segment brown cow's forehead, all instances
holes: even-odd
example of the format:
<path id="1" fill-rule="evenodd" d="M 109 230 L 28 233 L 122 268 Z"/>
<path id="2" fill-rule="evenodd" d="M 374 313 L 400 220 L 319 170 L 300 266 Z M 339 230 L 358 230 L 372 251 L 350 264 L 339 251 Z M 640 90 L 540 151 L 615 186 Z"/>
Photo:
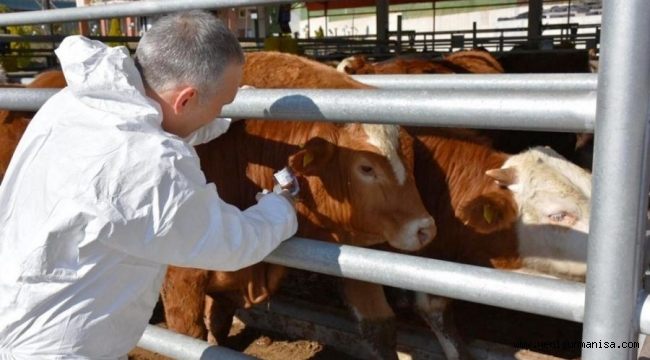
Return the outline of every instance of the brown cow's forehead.
<path id="1" fill-rule="evenodd" d="M 399 155 L 400 144 L 399 127 L 395 125 L 364 124 L 353 130 L 362 132 L 371 150 L 379 155 L 386 157 L 393 170 L 397 180 L 400 185 L 404 184 L 406 177 L 406 169 Z"/>

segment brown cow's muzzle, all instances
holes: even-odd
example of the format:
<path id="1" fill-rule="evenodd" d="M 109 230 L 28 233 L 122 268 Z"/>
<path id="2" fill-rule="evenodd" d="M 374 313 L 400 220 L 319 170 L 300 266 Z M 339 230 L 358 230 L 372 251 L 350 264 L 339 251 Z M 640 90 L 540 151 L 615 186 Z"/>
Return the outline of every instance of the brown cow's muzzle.
<path id="1" fill-rule="evenodd" d="M 422 249 L 434 239 L 437 233 L 436 223 L 432 217 L 428 216 L 429 217 L 420 218 L 412 220 L 404 225 L 397 237 L 388 243 L 395 248 L 406 251 L 416 251 Z"/>

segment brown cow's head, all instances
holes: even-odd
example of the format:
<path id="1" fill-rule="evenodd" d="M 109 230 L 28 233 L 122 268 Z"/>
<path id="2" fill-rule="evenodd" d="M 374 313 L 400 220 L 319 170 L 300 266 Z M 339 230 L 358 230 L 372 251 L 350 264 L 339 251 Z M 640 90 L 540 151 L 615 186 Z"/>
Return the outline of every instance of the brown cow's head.
<path id="1" fill-rule="evenodd" d="M 348 74 L 356 75 L 365 74 L 374 74 L 375 72 L 373 65 L 367 62 L 366 58 L 364 56 L 356 55 L 344 59 L 339 63 L 337 67 L 337 71 Z"/>
<path id="2" fill-rule="evenodd" d="M 314 224 L 331 232 L 332 240 L 362 246 L 370 246 L 386 242 L 395 248 L 407 251 L 418 250 L 426 245 L 434 238 L 436 231 L 434 220 L 426 211 L 422 203 L 413 178 L 413 157 L 410 137 L 397 126 L 385 125 L 350 124 L 343 126 L 330 124 L 319 128 L 320 133 L 310 138 L 301 150 L 291 156 L 290 165 L 297 174 L 304 177 L 306 193 L 298 209 Z"/>

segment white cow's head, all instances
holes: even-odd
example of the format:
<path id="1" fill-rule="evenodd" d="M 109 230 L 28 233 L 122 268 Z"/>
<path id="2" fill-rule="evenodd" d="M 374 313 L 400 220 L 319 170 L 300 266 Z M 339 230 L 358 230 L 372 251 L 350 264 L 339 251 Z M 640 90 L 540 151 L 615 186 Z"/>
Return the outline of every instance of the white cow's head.
<path id="1" fill-rule="evenodd" d="M 518 207 L 519 217 L 515 228 L 519 239 L 519 251 L 523 260 L 524 270 L 569 279 L 584 280 L 586 269 L 586 256 L 589 225 L 591 190 L 591 174 L 566 160 L 549 147 L 537 147 L 510 157 L 500 169 L 489 170 L 487 174 L 512 191 Z"/>

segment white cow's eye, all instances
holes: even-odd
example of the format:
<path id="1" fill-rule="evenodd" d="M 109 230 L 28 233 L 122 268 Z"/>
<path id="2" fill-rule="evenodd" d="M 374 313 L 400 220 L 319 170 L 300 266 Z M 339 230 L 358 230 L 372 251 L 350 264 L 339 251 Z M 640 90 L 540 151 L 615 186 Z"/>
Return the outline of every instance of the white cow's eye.
<path id="1" fill-rule="evenodd" d="M 553 222 L 558 223 L 562 223 L 567 225 L 571 225 L 575 223 L 577 219 L 576 215 L 566 211 L 561 211 L 548 215 L 549 219 Z"/>
<path id="2" fill-rule="evenodd" d="M 554 222 L 562 222 L 565 218 L 567 215 L 567 213 L 563 211 L 559 211 L 561 212 L 554 213 L 549 215 L 550 220 Z"/>

